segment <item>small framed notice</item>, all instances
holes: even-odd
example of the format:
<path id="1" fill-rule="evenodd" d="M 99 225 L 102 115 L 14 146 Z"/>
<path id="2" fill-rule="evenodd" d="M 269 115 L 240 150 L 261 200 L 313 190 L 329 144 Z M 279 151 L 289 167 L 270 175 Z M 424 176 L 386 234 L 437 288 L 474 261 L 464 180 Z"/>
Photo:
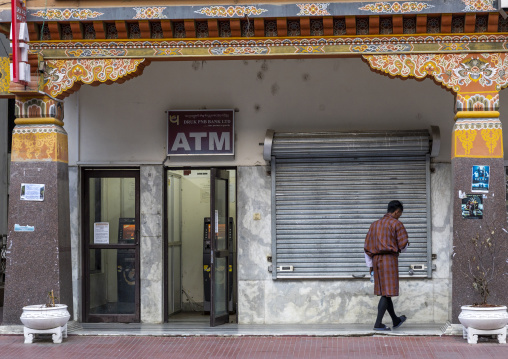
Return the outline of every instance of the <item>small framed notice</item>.
<path id="1" fill-rule="evenodd" d="M 95 222 L 94 225 L 94 244 L 109 244 L 109 222 Z"/>
<path id="2" fill-rule="evenodd" d="M 21 185 L 20 198 L 21 200 L 30 201 L 44 201 L 44 197 L 45 185 L 43 184 L 30 184 L 22 183 Z"/>

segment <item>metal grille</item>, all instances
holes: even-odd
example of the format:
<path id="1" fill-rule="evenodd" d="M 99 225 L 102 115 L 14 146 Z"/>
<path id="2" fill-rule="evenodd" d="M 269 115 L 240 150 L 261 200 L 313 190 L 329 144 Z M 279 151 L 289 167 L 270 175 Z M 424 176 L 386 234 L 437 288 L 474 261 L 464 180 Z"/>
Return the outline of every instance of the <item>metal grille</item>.
<path id="1" fill-rule="evenodd" d="M 272 160 L 272 189 L 274 217 L 272 222 L 274 239 L 273 249 L 273 278 L 342 278 L 367 277 L 368 271 L 365 265 L 363 248 L 365 236 L 372 222 L 382 217 L 390 200 L 397 199 L 404 203 L 404 212 L 401 218 L 409 234 L 411 245 L 406 253 L 399 256 L 399 272 L 401 276 L 431 277 L 429 184 L 429 132 L 411 132 L 406 138 L 397 132 L 397 138 L 388 133 L 363 134 L 352 139 L 348 134 L 315 134 L 275 134 L 273 139 Z M 422 270 L 410 270 L 410 265 L 422 265 Z"/>

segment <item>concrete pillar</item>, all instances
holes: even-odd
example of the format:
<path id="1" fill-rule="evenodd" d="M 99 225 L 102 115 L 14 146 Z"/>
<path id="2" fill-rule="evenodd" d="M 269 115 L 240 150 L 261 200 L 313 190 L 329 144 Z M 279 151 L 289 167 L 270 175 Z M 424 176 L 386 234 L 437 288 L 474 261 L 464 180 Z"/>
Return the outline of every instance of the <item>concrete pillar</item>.
<path id="1" fill-rule="evenodd" d="M 23 306 L 46 303 L 48 291 L 53 290 L 60 303 L 69 305 L 69 312 L 73 314 L 72 303 L 71 249 L 70 242 L 69 212 L 68 161 L 67 135 L 63 127 L 63 104 L 43 95 L 34 94 L 16 97 L 16 124 L 13 135 L 11 162 L 7 259 L 4 313 L 3 324 L 20 324 L 20 317 Z M 21 194 L 22 184 L 34 184 L 43 186 L 43 196 L 37 199 L 28 195 L 23 199 Z"/>

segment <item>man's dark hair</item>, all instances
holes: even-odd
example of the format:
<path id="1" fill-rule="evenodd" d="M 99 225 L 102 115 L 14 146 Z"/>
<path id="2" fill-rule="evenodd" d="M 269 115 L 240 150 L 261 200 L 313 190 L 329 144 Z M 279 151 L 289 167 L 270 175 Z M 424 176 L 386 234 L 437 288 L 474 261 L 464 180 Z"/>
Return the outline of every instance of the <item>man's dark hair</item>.
<path id="1" fill-rule="evenodd" d="M 400 201 L 396 200 L 394 200 L 389 202 L 387 210 L 388 213 L 393 213 L 398 209 L 400 209 L 402 213 L 403 211 L 403 205 Z"/>

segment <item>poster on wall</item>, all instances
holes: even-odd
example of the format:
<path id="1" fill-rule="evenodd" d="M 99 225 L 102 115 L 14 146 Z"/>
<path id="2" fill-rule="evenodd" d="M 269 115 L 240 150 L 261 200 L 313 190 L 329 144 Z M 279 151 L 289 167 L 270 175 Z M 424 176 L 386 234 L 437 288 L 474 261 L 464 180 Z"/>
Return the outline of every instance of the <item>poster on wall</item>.
<path id="1" fill-rule="evenodd" d="M 109 244 L 109 222 L 95 222 L 94 225 L 94 244 Z"/>
<path id="2" fill-rule="evenodd" d="M 20 198 L 21 200 L 30 201 L 44 201 L 45 184 L 30 184 L 22 183 L 21 185 Z"/>
<path id="3" fill-rule="evenodd" d="M 483 219 L 483 195 L 479 194 L 467 194 L 465 198 L 462 198 L 461 210 L 462 212 L 462 217 L 466 219 Z"/>
<path id="4" fill-rule="evenodd" d="M 490 166 L 486 166 L 474 165 L 472 168 L 472 192 L 488 192 L 489 188 L 490 170 Z"/>

